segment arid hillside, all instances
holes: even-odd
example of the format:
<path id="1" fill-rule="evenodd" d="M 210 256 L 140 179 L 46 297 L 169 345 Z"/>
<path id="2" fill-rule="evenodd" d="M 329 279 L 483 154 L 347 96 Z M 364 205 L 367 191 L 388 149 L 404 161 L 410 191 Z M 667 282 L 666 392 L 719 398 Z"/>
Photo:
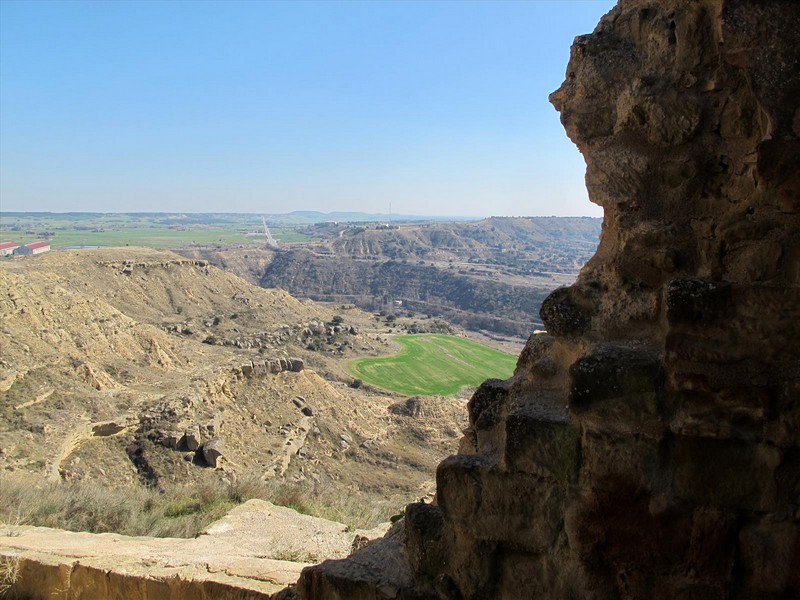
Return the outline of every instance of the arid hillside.
<path id="1" fill-rule="evenodd" d="M 311 493 L 322 491 L 364 500 L 363 505 L 399 509 L 407 500 L 425 496 L 431 490 L 433 465 L 453 448 L 461 426 L 462 400 L 431 397 L 412 400 L 368 389 L 354 389 L 340 362 L 340 356 L 377 355 L 390 349 L 385 325 L 356 309 L 346 310 L 333 330 L 333 310 L 293 298 L 286 292 L 256 287 L 203 261 L 184 259 L 172 253 L 133 248 L 55 252 L 22 260 L 4 261 L 0 267 L 0 473 L 35 473 L 53 480 L 93 479 L 109 487 L 140 485 L 165 489 L 186 484 L 251 477 L 297 485 Z"/>
<path id="2" fill-rule="evenodd" d="M 366 310 L 394 312 L 408 310 L 442 317 L 467 329 L 525 339 L 534 329 L 543 327 L 538 314 L 543 298 L 553 289 L 573 283 L 579 270 L 597 248 L 601 219 L 540 217 L 493 217 L 477 222 L 382 224 L 319 223 L 302 230 L 316 241 L 290 245 L 277 251 L 241 246 L 194 248 L 180 250 L 184 256 L 206 260 L 264 287 L 284 289 L 296 296 L 322 301 L 354 304 Z"/>

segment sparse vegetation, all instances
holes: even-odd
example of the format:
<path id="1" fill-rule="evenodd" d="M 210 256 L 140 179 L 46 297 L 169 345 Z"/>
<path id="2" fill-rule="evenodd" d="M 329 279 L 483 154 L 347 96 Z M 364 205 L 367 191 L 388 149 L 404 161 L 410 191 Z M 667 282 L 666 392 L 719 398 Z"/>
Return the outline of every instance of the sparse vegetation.
<path id="1" fill-rule="evenodd" d="M 187 490 L 176 490 L 166 493 L 140 487 L 125 489 L 106 488 L 96 482 L 50 483 L 35 486 L 28 480 L 4 475 L 0 482 L 0 520 L 20 524 L 62 528 L 75 531 L 114 532 L 130 535 L 144 535 L 166 537 L 193 537 L 205 526 L 222 516 L 237 504 L 221 486 L 197 486 Z"/>
<path id="2" fill-rule="evenodd" d="M 250 499 L 257 498 L 291 508 L 301 513 L 341 522 L 351 529 L 372 527 L 387 519 L 398 507 L 376 505 L 353 495 L 345 494 L 318 484 L 289 484 L 282 482 L 264 482 L 255 477 L 243 477 L 231 483 L 210 483 L 189 488 L 177 487 L 166 491 L 144 488 L 108 488 L 91 481 L 64 483 L 53 482 L 33 485 L 30 479 L 4 475 L 0 479 L 0 522 L 18 525 L 33 525 L 99 533 L 112 532 L 135 536 L 178 537 L 189 538 L 195 536 L 211 523 L 221 518 L 234 507 Z"/>

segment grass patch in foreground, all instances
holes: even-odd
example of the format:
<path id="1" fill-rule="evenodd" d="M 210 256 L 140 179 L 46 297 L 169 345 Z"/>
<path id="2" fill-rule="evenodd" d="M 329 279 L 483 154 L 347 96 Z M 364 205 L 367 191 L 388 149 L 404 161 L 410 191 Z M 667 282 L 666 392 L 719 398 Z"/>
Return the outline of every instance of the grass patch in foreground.
<path id="1" fill-rule="evenodd" d="M 353 376 L 377 387 L 410 395 L 453 395 L 465 386 L 476 386 L 489 378 L 506 379 L 513 374 L 516 360 L 514 356 L 462 338 L 440 334 L 399 335 L 395 339 L 403 347 L 398 354 L 388 357 L 359 359 L 348 364 L 347 368 Z"/>

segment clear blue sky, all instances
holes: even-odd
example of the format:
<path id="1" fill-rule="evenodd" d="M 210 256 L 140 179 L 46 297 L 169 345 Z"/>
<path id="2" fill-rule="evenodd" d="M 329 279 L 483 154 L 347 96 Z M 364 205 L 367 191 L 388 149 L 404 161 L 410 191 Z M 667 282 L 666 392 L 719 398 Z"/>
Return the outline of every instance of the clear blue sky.
<path id="1" fill-rule="evenodd" d="M 301 210 L 387 212 L 447 215 L 602 215 L 600 209 L 589 203 L 583 184 L 584 162 L 565 134 L 547 97 L 563 80 L 572 38 L 591 31 L 613 1 L 282 2 L 144 1 L 89 2 L 1 0 L 0 5 L 0 211 L 140 211 L 277 213 Z"/>

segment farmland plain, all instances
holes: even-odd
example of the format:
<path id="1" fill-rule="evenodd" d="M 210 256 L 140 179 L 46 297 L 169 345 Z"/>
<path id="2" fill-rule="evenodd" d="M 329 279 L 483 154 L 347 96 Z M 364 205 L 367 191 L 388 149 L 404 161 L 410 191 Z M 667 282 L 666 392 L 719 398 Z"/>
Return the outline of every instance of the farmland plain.
<path id="1" fill-rule="evenodd" d="M 54 249 L 79 246 L 103 246 L 112 247 L 139 246 L 160 249 L 172 249 L 197 245 L 207 246 L 222 245 L 264 245 L 265 240 L 260 219 L 257 215 L 174 215 L 154 213 L 135 213 L 123 214 L 101 213 L 4 213 L 0 223 L 0 236 L 2 240 L 25 244 L 37 240 L 47 240 Z M 280 243 L 307 241 L 309 237 L 299 233 L 292 227 L 273 227 L 271 233 Z"/>

